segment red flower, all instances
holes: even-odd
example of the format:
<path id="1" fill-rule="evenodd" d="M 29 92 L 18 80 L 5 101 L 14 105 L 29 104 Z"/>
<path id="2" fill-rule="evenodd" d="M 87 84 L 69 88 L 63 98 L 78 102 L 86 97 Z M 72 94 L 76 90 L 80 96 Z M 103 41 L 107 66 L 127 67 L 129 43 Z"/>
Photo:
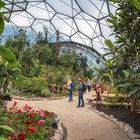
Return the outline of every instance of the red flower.
<path id="1" fill-rule="evenodd" d="M 33 126 L 29 126 L 31 127 L 28 127 L 28 134 L 32 134 L 33 132 L 37 130 L 37 128 Z"/>
<path id="2" fill-rule="evenodd" d="M 27 111 L 32 109 L 32 107 L 31 107 L 26 104 L 23 106 L 23 109 Z"/>
<path id="3" fill-rule="evenodd" d="M 18 112 L 18 114 L 22 114 L 23 113 L 21 109 L 19 109 Z"/>
<path id="4" fill-rule="evenodd" d="M 15 100 L 13 106 L 14 108 L 17 104 L 17 102 Z"/>
<path id="5" fill-rule="evenodd" d="M 18 135 L 18 139 L 20 140 L 24 140 L 26 137 L 27 136 L 23 133 L 21 133 Z"/>
<path id="6" fill-rule="evenodd" d="M 31 120 L 28 120 L 25 122 L 27 125 L 31 123 Z"/>
<path id="7" fill-rule="evenodd" d="M 32 111 L 26 116 L 34 117 L 32 116 L 36 116 L 36 113 L 33 111 Z"/>
<path id="8" fill-rule="evenodd" d="M 33 124 L 35 121 L 35 119 L 34 119 L 31 120 Z"/>

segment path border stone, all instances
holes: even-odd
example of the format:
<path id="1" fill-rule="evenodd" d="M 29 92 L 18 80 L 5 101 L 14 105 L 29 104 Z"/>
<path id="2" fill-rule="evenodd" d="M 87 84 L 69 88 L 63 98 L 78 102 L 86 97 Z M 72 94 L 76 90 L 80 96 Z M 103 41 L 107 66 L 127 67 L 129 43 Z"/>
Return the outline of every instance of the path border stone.
<path id="1" fill-rule="evenodd" d="M 67 131 L 60 119 L 60 118 L 57 113 L 58 112 L 53 111 L 52 113 L 54 113 L 55 120 L 57 123 L 57 128 L 54 133 L 54 137 L 53 135 L 49 140 L 66 140 L 67 135 Z"/>
<path id="2" fill-rule="evenodd" d="M 91 109 L 92 111 L 98 114 L 104 118 L 105 118 L 113 122 L 122 129 L 124 130 L 129 137 L 130 139 L 135 140 L 140 140 L 140 134 L 138 134 L 134 133 L 134 129 L 128 124 L 121 121 L 118 121 L 115 117 L 114 119 L 113 115 L 110 115 L 110 116 L 106 114 L 105 113 L 94 109 L 95 110 Z"/>

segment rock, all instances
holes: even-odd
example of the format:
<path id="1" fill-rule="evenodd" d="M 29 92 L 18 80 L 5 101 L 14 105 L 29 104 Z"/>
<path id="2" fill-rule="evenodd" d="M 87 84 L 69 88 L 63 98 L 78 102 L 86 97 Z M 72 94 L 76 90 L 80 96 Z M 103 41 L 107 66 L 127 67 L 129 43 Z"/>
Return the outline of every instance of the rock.
<path id="1" fill-rule="evenodd" d="M 57 112 L 53 111 L 52 112 L 54 115 L 54 117 L 58 117 Z"/>
<path id="2" fill-rule="evenodd" d="M 58 131 L 61 135 L 63 132 L 63 131 L 62 127 L 58 127 Z"/>
<path id="3" fill-rule="evenodd" d="M 113 118 L 113 120 L 112 121 L 117 124 L 117 119 Z"/>
<path id="4" fill-rule="evenodd" d="M 133 136 L 131 138 L 135 140 L 140 140 L 140 135 L 138 134 L 134 134 L 134 133 L 130 136 Z"/>
<path id="5" fill-rule="evenodd" d="M 122 130 L 124 127 L 124 122 L 119 121 L 121 122 L 119 122 L 119 126 Z"/>
<path id="6" fill-rule="evenodd" d="M 104 118 L 109 119 L 109 116 L 107 115 L 104 116 L 106 117 Z"/>
<path id="7" fill-rule="evenodd" d="M 109 115 L 111 116 L 109 117 L 113 119 L 114 118 L 113 115 Z"/>
<path id="8" fill-rule="evenodd" d="M 133 132 L 128 130 L 127 135 L 132 139 L 135 137 Z"/>
<path id="9" fill-rule="evenodd" d="M 57 130 L 55 130 L 55 133 L 53 137 L 49 139 L 52 140 L 63 140 L 64 135 L 64 131 L 62 125 L 62 123 L 59 117 L 56 112 L 53 112 L 55 115 L 56 116 L 55 121 L 57 124 Z"/>
<path id="10" fill-rule="evenodd" d="M 103 112 L 98 113 L 102 116 L 105 116 L 105 113 Z"/>
<path id="11" fill-rule="evenodd" d="M 55 118 L 55 121 L 58 122 L 60 121 L 60 118 L 56 117 L 58 118 Z"/>
<path id="12" fill-rule="evenodd" d="M 126 123 L 124 126 L 125 133 L 126 132 L 128 132 L 129 128 L 129 124 Z"/>
<path id="13" fill-rule="evenodd" d="M 51 138 L 49 139 L 52 140 L 61 140 L 61 136 L 57 133 L 55 133 L 55 135 Z"/>

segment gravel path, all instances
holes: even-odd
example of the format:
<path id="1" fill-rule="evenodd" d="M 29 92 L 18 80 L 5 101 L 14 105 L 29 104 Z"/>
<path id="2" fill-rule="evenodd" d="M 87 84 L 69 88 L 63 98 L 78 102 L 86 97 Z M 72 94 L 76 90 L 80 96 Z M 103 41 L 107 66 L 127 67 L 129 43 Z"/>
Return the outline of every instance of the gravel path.
<path id="1" fill-rule="evenodd" d="M 64 125 L 67 129 L 67 131 L 68 135 L 67 140 L 129 140 L 128 136 L 126 135 L 124 131 L 120 129 L 112 122 L 106 119 L 101 117 L 97 114 L 90 110 L 86 100 L 88 98 L 90 98 L 91 94 L 86 94 L 84 95 L 85 101 L 85 107 L 77 108 L 76 109 L 77 103 L 77 97 L 74 97 L 74 101 L 72 102 L 68 102 L 68 99 L 57 100 L 49 101 L 27 101 L 17 100 L 19 105 L 27 104 L 37 108 L 45 109 L 49 111 L 56 111 L 60 117 Z"/>

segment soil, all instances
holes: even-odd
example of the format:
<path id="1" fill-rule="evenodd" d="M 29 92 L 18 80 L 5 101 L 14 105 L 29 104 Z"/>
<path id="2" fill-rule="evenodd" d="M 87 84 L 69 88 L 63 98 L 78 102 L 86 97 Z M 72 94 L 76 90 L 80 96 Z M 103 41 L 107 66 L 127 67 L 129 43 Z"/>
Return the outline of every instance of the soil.
<path id="1" fill-rule="evenodd" d="M 101 111 L 108 115 L 111 115 L 112 114 L 114 118 L 115 118 L 119 121 L 121 121 L 130 125 L 135 131 L 134 132 L 138 134 L 140 134 L 140 112 L 134 112 L 126 111 L 122 110 L 124 111 L 118 110 L 109 110 L 101 109 L 103 110 L 99 110 Z"/>

